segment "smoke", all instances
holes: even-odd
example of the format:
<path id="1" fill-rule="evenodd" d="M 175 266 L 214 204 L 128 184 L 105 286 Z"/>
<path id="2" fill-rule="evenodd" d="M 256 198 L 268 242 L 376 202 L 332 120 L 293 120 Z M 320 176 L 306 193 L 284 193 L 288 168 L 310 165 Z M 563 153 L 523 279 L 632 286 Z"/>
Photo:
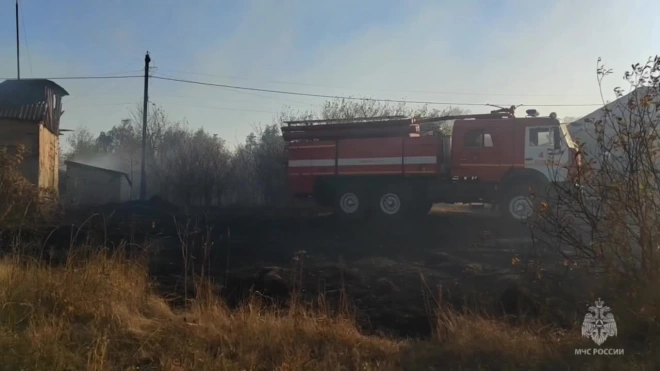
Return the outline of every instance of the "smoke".
<path id="1" fill-rule="evenodd" d="M 130 161 L 122 161 L 122 158 L 116 154 L 106 153 L 80 153 L 72 156 L 67 160 L 70 161 L 79 163 L 100 168 L 122 172 L 126 174 L 132 183 L 130 190 L 130 199 L 135 199 L 139 198 L 139 193 L 140 189 L 139 185 L 141 180 L 140 173 L 140 165 L 139 161 L 132 162 Z M 158 188 L 158 184 L 152 182 L 148 182 L 147 191 L 147 196 L 150 197 L 157 193 Z M 64 169 L 67 165 L 63 165 Z"/>
<path id="2" fill-rule="evenodd" d="M 80 163 L 87 165 L 111 170 L 118 171 L 130 174 L 130 169 L 125 169 L 122 163 L 119 158 L 110 154 L 102 154 L 96 153 L 94 154 L 77 154 L 68 159 L 70 161 Z"/>

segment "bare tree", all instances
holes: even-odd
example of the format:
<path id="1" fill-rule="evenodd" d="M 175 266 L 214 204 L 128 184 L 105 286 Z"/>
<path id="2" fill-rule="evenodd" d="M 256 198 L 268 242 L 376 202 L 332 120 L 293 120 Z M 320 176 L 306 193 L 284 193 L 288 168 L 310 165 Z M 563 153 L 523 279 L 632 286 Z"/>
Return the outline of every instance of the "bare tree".
<path id="1" fill-rule="evenodd" d="M 67 152 L 64 152 L 64 159 L 71 159 L 77 156 L 90 154 L 98 152 L 98 149 L 95 136 L 86 128 L 82 126 L 70 133 L 66 140 L 66 141 L 70 148 Z"/>
<path id="2" fill-rule="evenodd" d="M 178 124 L 171 121 L 162 107 L 153 103 L 148 107 L 147 122 L 147 147 L 150 154 L 154 155 L 160 150 L 165 138 L 168 129 Z M 130 117 L 130 121 L 133 125 L 135 133 L 141 138 L 143 117 L 143 109 L 142 104 L 136 104 L 135 108 L 131 111 Z"/>
<path id="3" fill-rule="evenodd" d="M 226 148 L 223 140 L 200 129 L 195 131 L 184 128 L 170 129 L 163 137 L 171 139 L 175 139 L 168 143 L 167 148 L 163 148 L 159 153 L 157 159 L 160 168 L 167 169 L 160 177 L 165 182 L 161 185 L 161 189 L 173 201 L 187 205 L 213 206 L 219 203 L 226 188 L 228 167 L 231 155 Z"/>
<path id="4" fill-rule="evenodd" d="M 660 122 L 660 57 L 654 57 L 644 64 L 636 64 L 624 76 L 630 87 L 628 95 L 620 88 L 615 89 L 616 101 L 605 105 L 603 109 L 582 119 L 592 137 L 586 137 L 579 143 L 581 167 L 569 174 L 569 182 L 556 188 L 552 202 L 542 205 L 542 211 L 533 226 L 547 237 L 541 240 L 545 247 L 561 255 L 567 267 L 576 268 L 580 267 L 590 272 L 602 272 L 609 282 L 633 291 L 641 287 L 652 288 L 660 275 L 660 229 L 660 172 L 659 163 L 660 145 L 658 133 Z M 613 72 L 601 65 L 599 58 L 598 83 L 602 87 L 602 80 Z"/>

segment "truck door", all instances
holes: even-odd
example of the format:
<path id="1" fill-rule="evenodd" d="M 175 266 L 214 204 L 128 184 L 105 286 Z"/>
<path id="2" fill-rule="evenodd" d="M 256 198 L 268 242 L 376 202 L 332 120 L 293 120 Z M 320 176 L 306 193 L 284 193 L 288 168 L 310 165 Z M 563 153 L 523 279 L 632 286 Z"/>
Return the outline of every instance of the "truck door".
<path id="1" fill-rule="evenodd" d="M 538 171 L 545 175 L 548 179 L 551 179 L 551 172 L 554 170 L 552 165 L 548 163 L 548 159 L 552 160 L 555 150 L 555 140 L 553 126 L 533 126 L 526 128 L 525 142 L 524 161 L 525 167 L 533 169 Z"/>
<path id="2" fill-rule="evenodd" d="M 460 155 L 459 162 L 460 163 L 459 170 L 460 174 L 455 174 L 463 177 L 467 176 L 469 178 L 473 177 L 481 159 L 481 149 L 483 146 L 483 132 L 480 130 L 469 130 L 463 137 L 463 150 Z"/>
<path id="3" fill-rule="evenodd" d="M 497 172 L 499 164 L 499 157 L 493 142 L 492 130 L 488 129 L 475 128 L 467 130 L 463 136 L 463 141 L 460 152 L 455 153 L 454 169 L 453 175 L 463 179 L 487 181 L 492 180 L 490 172 Z"/>

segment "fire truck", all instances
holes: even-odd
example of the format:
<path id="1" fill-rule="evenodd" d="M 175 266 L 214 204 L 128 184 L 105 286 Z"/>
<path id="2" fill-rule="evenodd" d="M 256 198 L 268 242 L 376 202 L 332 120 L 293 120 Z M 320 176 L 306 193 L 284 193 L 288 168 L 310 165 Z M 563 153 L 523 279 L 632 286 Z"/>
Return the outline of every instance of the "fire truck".
<path id="1" fill-rule="evenodd" d="M 481 114 L 424 118 L 412 118 L 396 116 L 342 120 L 310 120 L 285 122 L 281 129 L 287 152 L 289 189 L 293 199 L 308 198 L 322 206 L 331 207 L 338 216 L 348 219 L 371 217 L 387 219 L 427 215 L 434 203 L 489 203 L 495 205 L 504 216 L 516 221 L 522 221 L 532 217 L 544 193 L 554 183 L 567 181 L 568 173 L 579 163 L 579 155 L 565 125 L 560 125 L 555 113 L 542 118 L 535 109 L 527 110 L 527 117 L 514 117 L 515 106 Z M 424 133 L 420 127 L 453 121 L 452 134 L 444 134 L 436 130 Z"/>

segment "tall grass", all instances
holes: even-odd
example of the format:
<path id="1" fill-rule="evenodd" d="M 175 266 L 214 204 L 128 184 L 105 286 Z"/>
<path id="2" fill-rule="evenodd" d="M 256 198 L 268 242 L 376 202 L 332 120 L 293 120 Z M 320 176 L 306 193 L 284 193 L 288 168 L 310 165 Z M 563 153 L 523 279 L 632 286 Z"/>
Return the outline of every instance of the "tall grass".
<path id="1" fill-rule="evenodd" d="M 125 261 L 123 255 L 100 252 L 80 259 L 73 254 L 64 266 L 52 267 L 31 260 L 6 258 L 0 262 L 0 349 L 0 368 L 11 370 L 49 370 L 82 369 L 105 370 L 146 368 L 171 370 L 306 369 L 333 369 L 339 366 L 350 369 L 371 369 L 396 368 L 401 342 L 362 336 L 350 321 L 321 318 L 307 311 L 275 312 L 252 300 L 236 311 L 230 311 L 221 303 L 207 296 L 186 310 L 176 312 L 151 291 L 146 268 L 142 263 Z"/>
<path id="2" fill-rule="evenodd" d="M 446 308 L 438 309 L 435 336 L 429 341 L 396 339 L 362 335 L 351 318 L 344 315 L 330 315 L 323 308 L 295 305 L 286 310 L 274 309 L 253 298 L 237 309 L 231 311 L 211 293 L 203 290 L 190 307 L 176 311 L 152 290 L 145 263 L 138 260 L 127 260 L 121 251 L 96 250 L 91 254 L 89 246 L 85 254 L 71 252 L 65 264 L 54 266 L 21 256 L 10 255 L 0 261 L 0 369 L 7 370 L 372 370 L 551 369 L 565 368 L 568 364 L 595 369 L 606 364 L 601 360 L 588 360 L 571 358 L 575 346 L 592 346 L 588 340 L 578 339 L 579 332 L 563 332 L 531 323 L 513 326 L 499 320 L 475 313 L 461 312 Z M 630 369 L 628 360 L 608 360 L 617 363 L 617 369 Z M 644 364 L 633 366 L 643 370 Z"/>

